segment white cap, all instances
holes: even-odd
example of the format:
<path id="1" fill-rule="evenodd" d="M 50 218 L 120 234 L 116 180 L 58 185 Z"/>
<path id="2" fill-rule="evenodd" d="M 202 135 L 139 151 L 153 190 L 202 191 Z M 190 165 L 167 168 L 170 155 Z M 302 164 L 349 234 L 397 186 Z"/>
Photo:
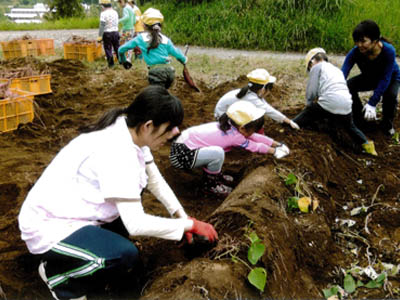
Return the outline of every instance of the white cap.
<path id="1" fill-rule="evenodd" d="M 309 50 L 307 54 L 306 53 L 305 62 L 306 68 L 308 69 L 309 62 L 312 60 L 315 55 L 319 53 L 323 53 L 326 54 L 325 50 L 322 48 L 314 48 L 310 50 Z"/>
<path id="2" fill-rule="evenodd" d="M 228 117 L 234 121 L 237 125 L 241 126 L 245 125 L 262 117 L 265 113 L 266 112 L 262 109 L 258 108 L 252 103 L 248 101 L 239 100 L 230 105 L 227 111 L 227 113 Z"/>
<path id="3" fill-rule="evenodd" d="M 276 77 L 270 75 L 267 70 L 260 68 L 252 71 L 247 75 L 247 79 L 248 78 L 250 82 L 258 84 L 264 85 L 268 83 L 273 83 L 276 81 Z"/>

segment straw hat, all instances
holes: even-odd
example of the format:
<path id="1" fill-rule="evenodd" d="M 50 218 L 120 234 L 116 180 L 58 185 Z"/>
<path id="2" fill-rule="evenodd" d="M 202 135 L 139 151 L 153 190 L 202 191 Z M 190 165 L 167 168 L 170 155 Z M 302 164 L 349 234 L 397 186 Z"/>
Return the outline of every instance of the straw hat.
<path id="1" fill-rule="evenodd" d="M 247 101 L 239 100 L 230 105 L 227 111 L 227 113 L 228 117 L 234 121 L 237 125 L 242 126 L 243 126 L 262 117 L 265 113 L 266 112 L 262 109 L 258 108 L 252 103 Z"/>

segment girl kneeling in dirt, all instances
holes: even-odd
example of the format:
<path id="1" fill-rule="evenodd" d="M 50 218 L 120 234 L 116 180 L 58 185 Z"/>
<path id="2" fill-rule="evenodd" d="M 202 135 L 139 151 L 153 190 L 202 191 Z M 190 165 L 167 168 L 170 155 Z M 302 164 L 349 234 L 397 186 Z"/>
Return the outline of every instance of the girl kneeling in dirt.
<path id="1" fill-rule="evenodd" d="M 193 234 L 198 234 L 212 242 L 217 239 L 217 234 L 213 226 L 187 216 L 179 201 L 163 178 L 154 162 L 150 149 L 156 150 L 168 140 L 180 132 L 178 128 L 183 118 L 183 109 L 180 100 L 171 94 L 164 88 L 157 86 L 149 86 L 141 92 L 127 108 L 120 108 L 109 111 L 96 123 L 84 129 L 82 134 L 75 138 L 59 152 L 29 192 L 19 214 L 19 225 L 22 237 L 31 253 L 40 256 L 39 274 L 48 286 L 55 299 L 86 299 L 86 295 L 93 289 L 99 290 L 104 281 L 108 283 L 113 279 L 122 280 L 132 269 L 131 277 L 139 273 L 139 256 L 137 247 L 126 237 L 131 236 L 149 236 L 172 240 L 181 240 L 184 235 L 191 243 Z M 152 192 L 175 218 L 166 218 L 154 216 L 145 213 L 141 201 L 141 194 L 145 187 Z M 115 224 L 119 222 L 124 232 L 114 232 L 102 226 Z"/>
<path id="2" fill-rule="evenodd" d="M 227 196 L 233 189 L 228 185 L 233 182 L 233 178 L 228 175 L 224 175 L 221 170 L 225 159 L 225 152 L 229 151 L 233 147 L 239 147 L 252 152 L 265 153 L 273 154 L 277 159 L 282 158 L 289 154 L 289 150 L 287 146 L 279 143 L 264 135 L 256 133 L 263 127 L 265 111 L 256 107 L 251 103 L 247 101 L 237 101 L 228 108 L 227 112 L 220 117 L 218 122 L 213 122 L 191 127 L 183 131 L 181 135 L 173 141 L 171 148 L 170 157 L 171 164 L 176 168 L 185 169 L 191 169 L 197 167 L 203 167 L 203 188 L 204 192 L 221 196 Z"/>
<path id="3" fill-rule="evenodd" d="M 265 114 L 274 120 L 280 123 L 285 122 L 295 129 L 299 129 L 298 125 L 283 114 L 271 106 L 265 99 L 269 92 L 272 88 L 276 78 L 270 75 L 266 69 L 255 69 L 247 75 L 249 82 L 244 88 L 233 90 L 227 93 L 218 100 L 214 111 L 214 115 L 217 121 L 225 112 L 226 114 L 228 107 L 235 102 L 240 100 L 252 103 L 257 107 L 264 110 Z M 264 133 L 262 128 L 260 133 Z"/>
<path id="4" fill-rule="evenodd" d="M 329 62 L 325 50 L 321 48 L 314 48 L 308 52 L 305 59 L 306 67 L 310 77 L 307 84 L 306 93 L 306 108 L 292 120 L 302 127 L 309 125 L 319 120 L 326 119 L 334 126 L 338 125 L 344 128 L 356 143 L 360 145 L 368 154 L 377 155 L 373 142 L 368 140 L 363 132 L 356 127 L 353 120 L 352 111 L 352 100 L 345 79 L 341 70 Z M 315 98 L 318 101 L 314 102 Z"/>
<path id="5" fill-rule="evenodd" d="M 138 34 L 135 38 L 121 46 L 118 51 L 119 55 L 119 60 L 125 69 L 130 69 L 133 65 L 126 60 L 125 53 L 126 52 L 134 48 L 135 53 L 142 56 L 149 69 L 148 78 L 150 84 L 155 84 L 160 85 L 168 89 L 172 84 L 175 78 L 175 70 L 170 64 L 170 55 L 174 56 L 179 61 L 183 64 L 186 64 L 187 59 L 180 49 L 176 48 L 170 39 L 161 33 L 161 29 L 163 20 L 163 16 L 158 9 L 150 8 L 143 13 L 141 19 L 145 27 L 145 32 Z"/>

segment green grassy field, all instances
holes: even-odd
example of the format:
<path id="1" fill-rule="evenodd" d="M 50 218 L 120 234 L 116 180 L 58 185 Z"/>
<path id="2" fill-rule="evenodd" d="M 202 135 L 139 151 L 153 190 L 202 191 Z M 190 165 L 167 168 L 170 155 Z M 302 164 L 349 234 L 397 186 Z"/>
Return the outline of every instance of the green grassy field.
<path id="1" fill-rule="evenodd" d="M 141 8 L 142 12 L 149 7 L 155 7 L 161 10 L 165 18 L 163 31 L 177 44 L 189 44 L 202 46 L 282 51 L 305 51 L 312 47 L 320 46 L 331 52 L 346 53 L 353 45 L 351 35 L 353 28 L 361 21 L 369 18 L 375 20 L 381 27 L 382 35 L 392 40 L 395 47 L 400 50 L 400 1 L 388 0 L 241 0 L 210 0 L 206 1 L 170 0 L 153 0 L 145 3 Z M 0 22 L 0 30 L 71 29 L 98 28 L 99 22 L 98 17 L 89 17 L 84 19 L 68 19 L 38 24 L 17 24 L 4 21 Z"/>

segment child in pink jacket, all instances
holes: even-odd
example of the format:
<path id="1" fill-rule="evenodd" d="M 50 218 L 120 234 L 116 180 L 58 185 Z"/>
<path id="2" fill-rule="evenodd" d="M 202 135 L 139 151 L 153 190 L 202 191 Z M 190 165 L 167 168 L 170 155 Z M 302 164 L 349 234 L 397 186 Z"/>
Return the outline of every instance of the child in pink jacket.
<path id="1" fill-rule="evenodd" d="M 183 131 L 179 137 L 172 143 L 170 155 L 170 159 L 172 166 L 182 169 L 191 169 L 197 167 L 203 167 L 204 173 L 204 192 L 222 196 L 227 196 L 233 189 L 226 185 L 234 180 L 231 176 L 225 175 L 221 172 L 225 156 L 225 152 L 229 151 L 234 147 L 239 147 L 252 152 L 273 154 L 278 159 L 290 154 L 287 146 L 279 143 L 264 135 L 255 133 L 261 129 L 264 123 L 264 117 L 265 111 L 256 107 L 255 105 L 247 101 L 240 100 L 232 104 L 228 109 L 226 113 L 221 116 L 217 122 L 213 122 L 191 127 Z"/>

